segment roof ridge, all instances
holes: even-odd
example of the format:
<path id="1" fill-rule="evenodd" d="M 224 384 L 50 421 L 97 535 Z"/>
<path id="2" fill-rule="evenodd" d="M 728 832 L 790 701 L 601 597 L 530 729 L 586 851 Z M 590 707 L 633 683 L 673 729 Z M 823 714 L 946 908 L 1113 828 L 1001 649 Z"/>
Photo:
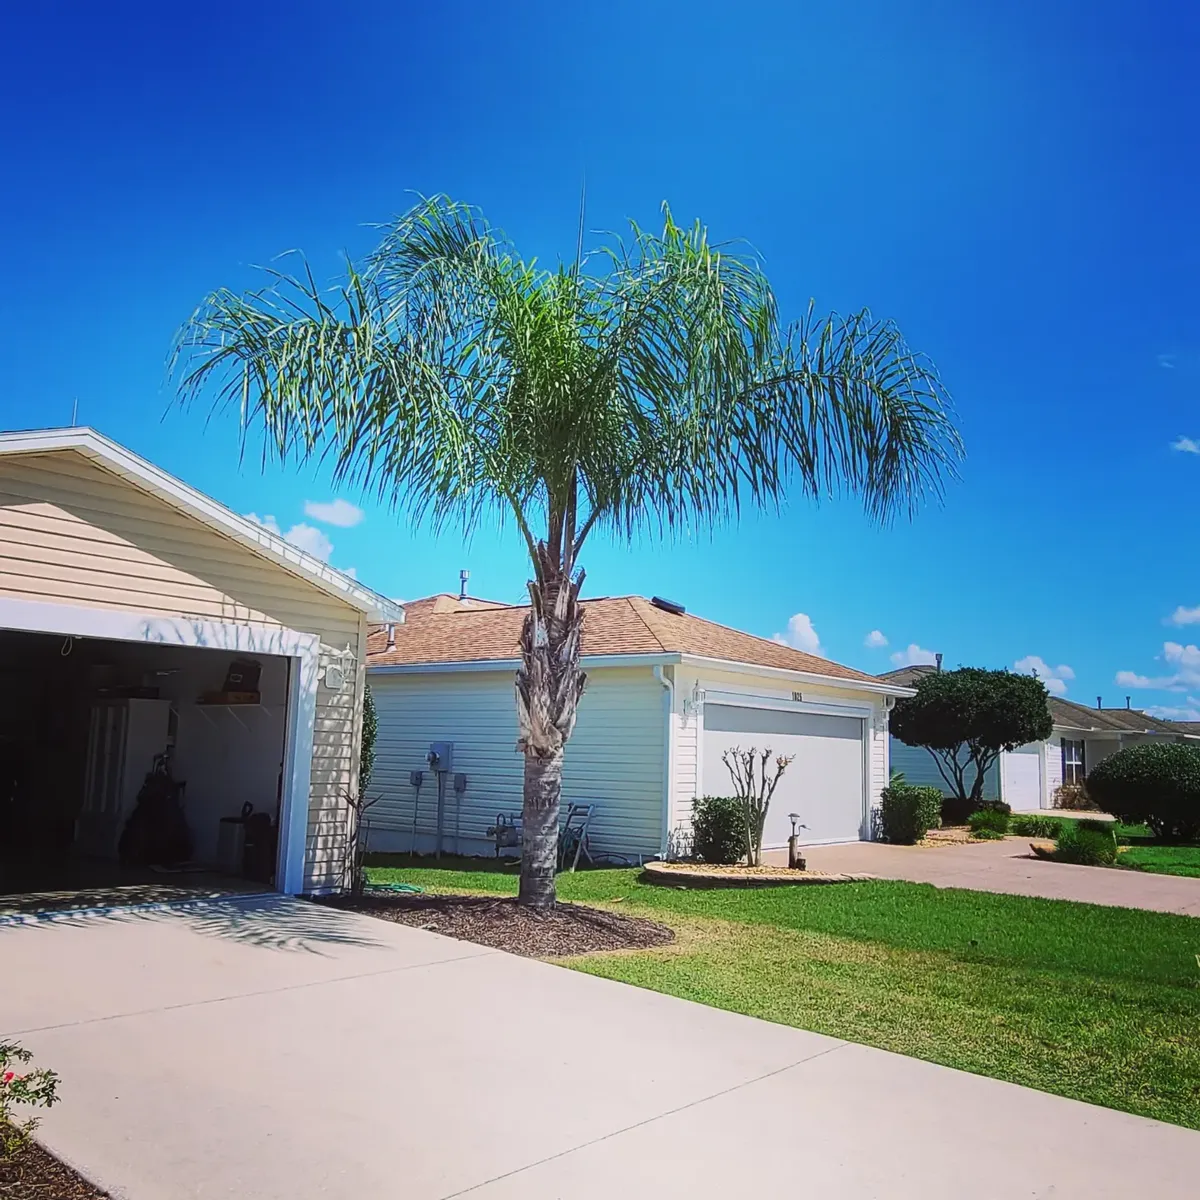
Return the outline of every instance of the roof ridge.
<path id="1" fill-rule="evenodd" d="M 667 648 L 661 637 L 650 625 L 646 620 L 644 615 L 633 602 L 636 599 L 648 604 L 652 603 L 641 596 L 628 596 L 618 598 L 623 599 L 650 635 L 658 645 L 661 651 L 665 652 Z"/>

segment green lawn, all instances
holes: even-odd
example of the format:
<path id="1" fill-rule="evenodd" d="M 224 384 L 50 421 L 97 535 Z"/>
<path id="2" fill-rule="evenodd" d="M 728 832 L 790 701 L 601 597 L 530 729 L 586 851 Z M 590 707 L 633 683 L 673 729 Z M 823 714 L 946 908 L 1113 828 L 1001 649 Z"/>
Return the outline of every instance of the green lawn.
<path id="1" fill-rule="evenodd" d="M 1120 854 L 1119 865 L 1146 871 L 1183 876 L 1200 877 L 1200 845 L 1142 844 L 1132 843 Z"/>
<path id="2" fill-rule="evenodd" d="M 1112 828 L 1122 848 L 1119 858 L 1120 867 L 1152 872 L 1200 878 L 1200 844 L 1188 844 L 1184 845 L 1159 842 L 1145 825 L 1126 825 L 1116 821 Z M 1070 818 L 1052 818 L 1058 824 L 1065 824 Z"/>
<path id="3" fill-rule="evenodd" d="M 1179 916 L 881 881 L 825 887 L 694 891 L 643 884 L 634 870 L 595 870 L 560 877 L 560 897 L 652 917 L 676 928 L 680 940 L 669 948 L 570 960 L 574 969 L 1113 1107 L 1200 1129 L 1200 920 Z M 373 880 L 410 882 L 432 890 L 516 893 L 516 874 L 487 862 L 447 863 L 442 870 L 391 859 L 393 865 L 372 867 Z"/>

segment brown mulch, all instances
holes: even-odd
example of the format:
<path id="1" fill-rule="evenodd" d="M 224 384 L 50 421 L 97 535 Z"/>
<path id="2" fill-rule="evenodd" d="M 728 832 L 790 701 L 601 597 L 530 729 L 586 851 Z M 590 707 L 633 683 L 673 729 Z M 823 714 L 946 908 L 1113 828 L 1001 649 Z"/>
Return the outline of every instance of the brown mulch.
<path id="1" fill-rule="evenodd" d="M 650 948 L 672 942 L 676 934 L 668 927 L 643 918 L 622 915 L 575 904 L 560 903 L 544 914 L 521 906 L 512 898 L 436 895 L 367 896 L 334 896 L 323 898 L 321 902 L 340 909 L 355 911 L 523 956 L 537 958 L 565 957 L 603 951 Z"/>
<path id="2" fill-rule="evenodd" d="M 110 1194 L 97 1188 L 38 1144 L 33 1143 L 12 1160 L 0 1162 L 0 1200 L 111 1200 Z"/>

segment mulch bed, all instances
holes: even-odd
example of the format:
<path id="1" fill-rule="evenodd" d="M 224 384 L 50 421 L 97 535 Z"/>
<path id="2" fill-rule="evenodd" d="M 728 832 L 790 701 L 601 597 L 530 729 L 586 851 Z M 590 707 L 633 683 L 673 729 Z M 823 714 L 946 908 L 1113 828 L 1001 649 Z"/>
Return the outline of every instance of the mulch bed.
<path id="1" fill-rule="evenodd" d="M 39 1145 L 34 1143 L 10 1162 L 0 1162 L 0 1200 L 111 1200 L 110 1194 L 95 1187 Z"/>
<path id="2" fill-rule="evenodd" d="M 605 951 L 651 948 L 673 942 L 675 933 L 667 927 L 647 919 L 617 914 L 579 905 L 560 903 L 544 914 L 521 906 L 512 898 L 469 897 L 437 895 L 366 896 L 339 895 L 322 898 L 321 903 L 420 928 L 527 957 L 539 958 L 562 957 Z"/>

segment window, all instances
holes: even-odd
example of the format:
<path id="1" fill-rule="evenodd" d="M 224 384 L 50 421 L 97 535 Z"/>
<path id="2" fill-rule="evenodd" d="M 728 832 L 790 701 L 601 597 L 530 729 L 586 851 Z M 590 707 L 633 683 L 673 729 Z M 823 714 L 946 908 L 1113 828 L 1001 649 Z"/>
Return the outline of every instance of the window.
<path id="1" fill-rule="evenodd" d="M 1062 783 L 1067 784 L 1083 784 L 1085 776 L 1085 765 L 1084 742 L 1080 740 L 1071 740 L 1063 739 L 1062 744 Z"/>

